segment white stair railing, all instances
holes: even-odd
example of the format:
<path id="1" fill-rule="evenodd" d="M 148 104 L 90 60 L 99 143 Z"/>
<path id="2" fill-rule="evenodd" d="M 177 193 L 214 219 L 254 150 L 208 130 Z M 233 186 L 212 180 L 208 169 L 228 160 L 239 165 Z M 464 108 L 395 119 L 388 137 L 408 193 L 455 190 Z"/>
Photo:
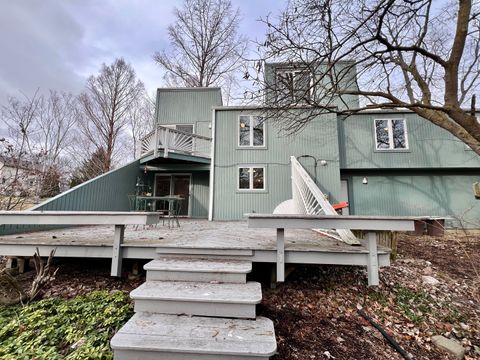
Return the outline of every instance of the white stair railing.
<path id="1" fill-rule="evenodd" d="M 152 152 L 156 154 L 158 150 L 163 150 L 164 157 L 168 157 L 169 152 L 175 152 L 207 158 L 210 158 L 211 154 L 211 138 L 190 133 L 162 126 L 158 126 L 155 130 L 146 135 L 142 140 L 141 153 L 142 156 L 148 153 Z"/>
<path id="2" fill-rule="evenodd" d="M 324 193 L 319 188 L 306 171 L 294 156 L 291 156 L 292 195 L 294 212 L 298 214 L 315 215 L 338 215 L 336 211 L 327 199 Z M 337 238 L 349 244 L 360 244 L 358 240 L 350 230 L 346 229 L 337 229 L 338 236 Z M 323 232 L 325 232 L 322 229 L 314 229 Z"/>

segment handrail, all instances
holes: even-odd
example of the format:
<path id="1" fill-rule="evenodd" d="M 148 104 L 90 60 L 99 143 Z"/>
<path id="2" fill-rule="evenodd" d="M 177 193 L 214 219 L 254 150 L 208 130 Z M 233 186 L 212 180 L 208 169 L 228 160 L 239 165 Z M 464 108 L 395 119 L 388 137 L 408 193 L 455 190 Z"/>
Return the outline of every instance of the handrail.
<path id="1" fill-rule="evenodd" d="M 292 190 L 292 196 L 295 213 L 299 214 L 314 215 L 337 215 L 337 213 L 326 197 L 295 157 L 296 156 L 291 156 Z M 350 230 L 344 229 L 338 229 L 335 231 L 339 234 L 339 239 L 349 244 L 360 244 L 358 240 Z"/>
<path id="2" fill-rule="evenodd" d="M 156 155 L 158 150 L 163 150 L 163 157 L 168 157 L 168 152 L 176 152 L 185 153 L 193 156 L 197 156 L 206 158 L 210 158 L 211 154 L 211 147 L 212 139 L 208 137 L 170 128 L 166 126 L 157 125 L 154 130 L 147 134 L 141 141 L 141 156 L 152 152 Z"/>

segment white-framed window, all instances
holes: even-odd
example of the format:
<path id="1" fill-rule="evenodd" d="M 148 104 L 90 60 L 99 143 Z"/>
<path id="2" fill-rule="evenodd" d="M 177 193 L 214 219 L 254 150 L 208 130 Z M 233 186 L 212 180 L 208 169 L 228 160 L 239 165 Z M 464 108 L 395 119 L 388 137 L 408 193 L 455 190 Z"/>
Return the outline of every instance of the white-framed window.
<path id="1" fill-rule="evenodd" d="M 283 104 L 300 103 L 304 103 L 309 101 L 313 92 L 312 79 L 311 73 L 306 69 L 277 69 L 275 74 L 276 82 L 275 87 L 276 91 L 277 101 Z"/>
<path id="2" fill-rule="evenodd" d="M 239 147 L 265 147 L 265 125 L 264 118 L 259 116 L 247 115 L 239 115 L 238 127 L 239 131 L 238 144 Z"/>
<path id="3" fill-rule="evenodd" d="M 375 131 L 375 146 L 376 150 L 408 150 L 408 144 L 407 129 L 405 119 L 374 119 Z"/>
<path id="4" fill-rule="evenodd" d="M 239 166 L 238 169 L 238 190 L 242 191 L 246 191 L 265 190 L 265 167 L 257 166 Z"/>

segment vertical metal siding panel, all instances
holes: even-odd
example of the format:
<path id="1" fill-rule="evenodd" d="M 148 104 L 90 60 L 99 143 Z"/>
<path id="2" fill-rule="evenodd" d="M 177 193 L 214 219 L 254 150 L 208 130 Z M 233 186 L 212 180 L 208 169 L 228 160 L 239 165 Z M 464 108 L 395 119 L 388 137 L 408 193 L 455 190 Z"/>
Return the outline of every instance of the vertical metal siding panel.
<path id="1" fill-rule="evenodd" d="M 207 171 L 200 172 L 194 172 L 192 175 L 193 188 L 192 201 L 192 211 L 191 216 L 195 218 L 207 218 L 208 214 L 208 205 L 209 183 L 209 175 Z"/>
<path id="2" fill-rule="evenodd" d="M 341 168 L 348 169 L 381 168 L 447 168 L 480 167 L 480 157 L 471 151 L 465 150 L 464 144 L 449 133 L 415 114 L 409 113 L 383 113 L 381 114 L 356 114 L 344 120 L 342 125 L 344 129 L 340 136 L 344 134 L 345 148 L 345 162 Z M 388 119 L 391 118 L 406 118 L 409 148 L 408 152 L 375 151 L 374 119 Z"/>
<path id="3" fill-rule="evenodd" d="M 211 121 L 211 111 L 212 106 L 217 106 L 221 105 L 221 94 L 219 89 L 160 89 L 157 94 L 158 110 L 157 119 L 157 123 L 164 124 L 179 124 L 186 123 L 195 125 L 195 133 L 206 136 L 211 136 L 211 130 L 205 124 Z"/>
<path id="4" fill-rule="evenodd" d="M 290 156 L 310 155 L 319 160 L 327 160 L 327 166 L 317 166 L 318 182 L 331 196 L 331 200 L 335 201 L 340 192 L 340 181 L 337 126 L 336 119 L 333 115 L 326 115 L 315 120 L 300 133 L 295 136 L 286 136 L 278 132 L 278 128 L 271 123 L 267 123 L 266 135 L 267 149 L 237 149 L 238 138 L 237 121 L 241 110 L 217 111 L 216 132 L 215 175 L 214 218 L 224 220 L 241 219 L 244 213 L 255 211 L 271 213 L 280 202 L 291 198 L 290 165 L 289 160 Z M 257 164 L 266 166 L 266 192 L 237 192 L 237 167 L 241 164 L 249 165 Z M 249 110 L 243 110 L 243 114 L 255 114 Z"/>
<path id="5" fill-rule="evenodd" d="M 363 176 L 352 176 L 353 198 L 355 215 L 390 215 L 394 216 L 413 215 L 451 216 L 455 218 L 453 225 L 458 224 L 458 220 L 462 220 L 465 227 L 480 228 L 480 202 L 474 198 L 471 188 L 472 183 L 478 180 L 478 175 L 441 175 L 437 174 L 376 176 L 368 175 L 368 185 L 362 184 Z"/>
<path id="6" fill-rule="evenodd" d="M 70 210 L 99 211 L 103 210 L 118 211 L 129 211 L 127 194 L 135 192 L 135 187 L 136 179 L 139 173 L 139 162 L 138 160 L 81 185 L 69 192 L 62 194 L 58 197 L 47 201 L 34 210 L 36 211 L 45 210 Z M 31 226 L 25 225 L 14 228 L 10 227 L 0 228 L 0 235 L 23 231 L 34 231 L 48 229 L 44 226 Z M 102 197 L 102 193 L 109 195 L 101 201 Z"/>

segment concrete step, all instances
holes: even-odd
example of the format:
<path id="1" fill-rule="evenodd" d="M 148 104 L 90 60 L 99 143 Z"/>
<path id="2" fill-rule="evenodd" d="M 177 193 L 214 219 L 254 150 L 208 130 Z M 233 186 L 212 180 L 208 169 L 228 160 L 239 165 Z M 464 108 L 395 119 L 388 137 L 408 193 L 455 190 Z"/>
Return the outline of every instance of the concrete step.
<path id="1" fill-rule="evenodd" d="M 235 283 L 246 283 L 246 274 L 252 271 L 252 261 L 217 259 L 193 258 L 185 257 L 181 258 L 177 257 L 162 257 L 146 264 L 144 268 L 147 272 L 146 281 L 175 281 L 210 282 Z"/>
<path id="2" fill-rule="evenodd" d="M 135 302 L 135 312 L 145 312 L 167 314 L 181 314 L 218 317 L 247 318 L 255 318 L 256 314 L 256 304 L 260 303 L 262 299 L 261 285 L 256 282 L 248 282 L 244 284 L 217 284 L 192 282 L 152 281 L 148 281 L 130 293 L 131 297 Z"/>
<path id="3" fill-rule="evenodd" d="M 272 320 L 260 317 L 255 320 L 212 318 L 208 317 L 195 317 L 145 313 L 136 313 L 119 331 L 111 340 L 111 346 L 114 351 L 114 360 L 167 360 L 250 360 L 267 359 L 276 352 L 276 342 Z"/>

